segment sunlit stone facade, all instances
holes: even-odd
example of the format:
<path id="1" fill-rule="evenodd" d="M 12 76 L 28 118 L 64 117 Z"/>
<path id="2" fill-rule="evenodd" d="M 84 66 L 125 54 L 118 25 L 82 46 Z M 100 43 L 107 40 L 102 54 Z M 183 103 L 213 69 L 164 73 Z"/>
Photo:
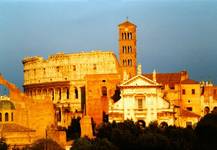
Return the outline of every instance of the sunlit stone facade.
<path id="1" fill-rule="evenodd" d="M 93 75 L 102 74 L 119 74 L 119 65 L 116 57 L 113 52 L 107 51 L 92 51 L 88 52 L 75 53 L 69 54 L 59 53 L 49 56 L 47 60 L 41 57 L 27 57 L 23 60 L 24 70 L 24 90 L 27 95 L 33 98 L 41 100 L 47 96 L 52 100 L 56 107 L 56 118 L 59 125 L 63 126 L 67 126 L 71 120 L 71 116 L 75 116 L 81 114 L 84 108 L 86 99 L 85 76 L 89 74 L 95 74 Z"/>
<path id="2" fill-rule="evenodd" d="M 125 81 L 121 84 L 120 83 L 121 98 L 120 100 L 116 102 L 112 105 L 111 106 L 109 110 L 109 117 L 111 121 L 115 120 L 116 121 L 123 121 L 129 119 L 131 119 L 136 122 L 137 121 L 144 121 L 148 124 L 153 121 L 158 121 L 158 123 L 165 122 L 170 125 L 174 125 L 174 120 L 171 114 L 175 113 L 174 112 L 173 106 L 170 105 L 169 101 L 163 99 L 163 94 L 161 89 L 162 85 L 156 82 L 156 79 L 152 80 L 149 79 L 141 74 L 141 72 L 138 68 L 138 75 L 130 79 Z M 159 114 L 163 114 L 161 113 L 166 113 L 168 114 L 166 118 L 162 118 Z"/>
<path id="3" fill-rule="evenodd" d="M 14 85 L 4 79 L 2 75 L 0 75 L 0 85 L 4 87 L 4 89 L 8 91 L 6 95 L 0 91 L 0 137 L 6 139 L 7 144 L 10 144 L 10 150 L 13 146 L 14 148 L 18 147 L 21 148 L 31 144 L 38 139 L 49 137 L 58 142 L 61 146 L 65 146 L 66 142 L 66 134 L 62 131 L 58 131 L 56 127 L 54 106 L 50 99 L 46 98 L 40 101 L 27 96 L 22 92 Z M 50 132 L 54 132 L 57 134 L 55 136 L 51 135 Z M 61 139 L 57 139 L 57 135 L 59 138 L 61 135 Z"/>

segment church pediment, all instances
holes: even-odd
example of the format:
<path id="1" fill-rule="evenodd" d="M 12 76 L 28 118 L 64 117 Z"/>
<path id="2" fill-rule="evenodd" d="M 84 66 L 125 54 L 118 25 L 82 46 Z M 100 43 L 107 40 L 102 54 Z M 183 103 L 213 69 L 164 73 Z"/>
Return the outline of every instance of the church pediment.
<path id="1" fill-rule="evenodd" d="M 151 80 L 148 78 L 141 75 L 138 75 L 128 80 L 121 84 L 121 86 L 158 86 L 160 85 L 156 82 L 152 80 Z"/>

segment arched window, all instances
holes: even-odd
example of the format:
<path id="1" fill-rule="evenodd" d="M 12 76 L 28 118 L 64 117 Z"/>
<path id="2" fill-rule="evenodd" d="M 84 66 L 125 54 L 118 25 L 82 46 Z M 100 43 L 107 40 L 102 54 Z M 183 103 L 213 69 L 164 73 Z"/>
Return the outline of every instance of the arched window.
<path id="1" fill-rule="evenodd" d="M 129 46 L 129 52 L 132 53 L 132 46 Z"/>
<path id="2" fill-rule="evenodd" d="M 11 114 L 11 121 L 13 121 L 14 120 L 13 111 Z"/>
<path id="3" fill-rule="evenodd" d="M 107 96 L 107 87 L 106 86 L 102 86 L 101 90 L 102 92 L 102 96 Z"/>
<path id="4" fill-rule="evenodd" d="M 5 113 L 5 122 L 9 121 L 9 114 L 7 113 Z"/>
<path id="5" fill-rule="evenodd" d="M 125 47 L 123 45 L 122 48 L 123 53 L 125 53 Z"/>
<path id="6" fill-rule="evenodd" d="M 2 113 L 0 113 L 0 122 L 2 122 Z"/>
<path id="7" fill-rule="evenodd" d="M 122 33 L 122 41 L 124 38 L 124 33 Z"/>
<path id="8" fill-rule="evenodd" d="M 128 39 L 130 39 L 130 35 L 128 31 L 127 35 Z"/>
<path id="9" fill-rule="evenodd" d="M 78 90 L 79 89 L 75 88 L 75 97 L 77 100 L 78 96 Z"/>
<path id="10" fill-rule="evenodd" d="M 132 39 L 132 33 L 130 31 L 130 38 L 128 39 Z"/>
<path id="11" fill-rule="evenodd" d="M 130 63 L 129 66 L 132 66 L 132 59 L 130 59 Z"/>
<path id="12" fill-rule="evenodd" d="M 125 32 L 124 34 L 124 38 L 125 40 L 127 36 Z"/>
<path id="13" fill-rule="evenodd" d="M 130 60 L 128 58 L 128 66 L 130 66 Z"/>

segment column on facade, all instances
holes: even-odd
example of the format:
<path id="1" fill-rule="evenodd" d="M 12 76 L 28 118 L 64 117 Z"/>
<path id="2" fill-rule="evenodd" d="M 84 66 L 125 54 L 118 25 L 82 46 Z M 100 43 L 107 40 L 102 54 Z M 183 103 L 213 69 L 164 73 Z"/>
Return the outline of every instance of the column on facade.
<path id="1" fill-rule="evenodd" d="M 62 90 L 62 100 L 66 101 L 65 100 L 67 101 L 69 99 L 67 95 L 70 95 L 70 92 L 67 93 L 67 92 L 69 88 L 67 87 L 63 87 Z"/>
<path id="2" fill-rule="evenodd" d="M 69 98 L 70 100 L 74 100 L 75 98 L 75 86 L 74 85 L 70 85 L 69 92 L 70 93 Z"/>
<path id="3" fill-rule="evenodd" d="M 158 106 L 158 98 L 157 94 L 152 94 L 153 100 L 154 100 L 153 105 L 153 111 L 152 114 L 153 112 L 152 118 L 153 116 L 153 120 L 157 120 L 157 116 Z"/>
<path id="4" fill-rule="evenodd" d="M 47 89 L 45 87 L 42 92 L 43 98 L 44 100 L 46 98 L 47 94 Z"/>
<path id="5" fill-rule="evenodd" d="M 124 116 L 124 120 L 127 120 L 127 105 L 126 100 L 127 102 L 127 97 L 125 95 L 123 98 L 123 105 L 124 113 L 123 111 Z"/>
<path id="6" fill-rule="evenodd" d="M 81 86 L 77 87 L 78 93 L 78 100 L 81 101 L 81 87 L 79 87 Z"/>
<path id="7" fill-rule="evenodd" d="M 62 87 L 60 88 L 61 92 L 61 102 L 64 102 L 66 99 L 66 91 L 65 87 Z"/>
<path id="8" fill-rule="evenodd" d="M 48 95 L 50 99 L 50 100 L 54 101 L 54 97 L 55 93 L 54 95 L 54 89 L 53 88 L 49 88 L 48 91 Z"/>
<path id="9" fill-rule="evenodd" d="M 148 125 L 150 123 L 151 119 L 151 111 L 152 107 L 150 107 L 150 102 L 151 98 L 149 94 L 146 95 L 147 103 L 147 107 L 146 120 L 145 121 Z"/>

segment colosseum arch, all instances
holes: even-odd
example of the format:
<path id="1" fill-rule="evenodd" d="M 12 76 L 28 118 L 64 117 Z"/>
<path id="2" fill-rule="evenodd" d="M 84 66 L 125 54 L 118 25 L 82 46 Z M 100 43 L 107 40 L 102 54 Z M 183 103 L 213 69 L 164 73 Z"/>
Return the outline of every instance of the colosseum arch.
<path id="1" fill-rule="evenodd" d="M 0 90 L 4 90 L 0 93 L 1 96 L 3 94 L 4 96 L 4 92 L 8 97 L 9 95 L 9 97 L 15 93 L 20 93 L 21 91 L 13 84 L 9 82 L 5 79 L 4 78 L 0 72 L 0 83 L 1 89 Z"/>

